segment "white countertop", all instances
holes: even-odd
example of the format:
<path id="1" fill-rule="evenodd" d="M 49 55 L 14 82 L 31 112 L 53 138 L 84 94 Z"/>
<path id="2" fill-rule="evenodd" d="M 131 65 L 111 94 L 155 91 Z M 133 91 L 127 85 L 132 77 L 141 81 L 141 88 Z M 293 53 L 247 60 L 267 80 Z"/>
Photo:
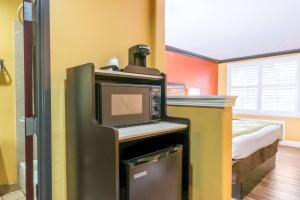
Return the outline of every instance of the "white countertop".
<path id="1" fill-rule="evenodd" d="M 187 106 L 206 107 L 233 107 L 235 104 L 236 98 L 238 97 L 234 96 L 217 95 L 219 96 L 200 95 L 202 96 L 169 96 L 167 99 L 167 105 L 182 106 Z"/>
<path id="2" fill-rule="evenodd" d="M 151 124 L 140 125 L 129 127 L 119 128 L 117 129 L 119 134 L 119 140 L 120 142 L 124 142 L 130 140 L 149 137 L 168 133 L 183 130 L 187 128 L 187 125 L 183 124 L 173 123 L 160 121 L 162 122 Z"/>

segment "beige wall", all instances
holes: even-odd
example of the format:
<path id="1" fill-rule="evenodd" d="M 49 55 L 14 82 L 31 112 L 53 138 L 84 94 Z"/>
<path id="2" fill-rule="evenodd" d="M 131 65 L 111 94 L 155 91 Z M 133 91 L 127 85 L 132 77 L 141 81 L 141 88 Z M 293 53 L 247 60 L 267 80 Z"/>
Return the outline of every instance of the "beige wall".
<path id="1" fill-rule="evenodd" d="M 178 106 L 168 106 L 168 115 L 189 118 L 191 121 L 191 129 L 190 133 L 191 137 L 191 145 L 190 149 L 191 151 L 190 182 L 190 200 L 227 200 L 231 199 L 232 161 L 232 115 L 232 111 L 231 107 L 222 108 L 206 107 Z"/>
<path id="2" fill-rule="evenodd" d="M 0 74 L 0 185 L 7 184 L 12 184 L 16 183 L 17 175 L 16 146 L 16 125 L 15 88 L 15 78 L 14 55 L 14 23 L 16 16 L 18 6 L 21 1 L 19 0 L 0 0 L 0 59 L 4 59 L 5 61 L 6 70 L 5 74 Z"/>
<path id="3" fill-rule="evenodd" d="M 233 117 L 242 118 L 255 118 L 259 119 L 276 120 L 280 120 L 285 122 L 286 123 L 285 138 L 287 140 L 296 141 L 300 142 L 300 118 L 281 117 L 267 116 L 246 115 L 245 115 L 236 115 Z M 227 65 L 230 63 L 224 63 L 226 64 L 221 64 L 219 65 L 218 90 L 219 95 L 226 95 L 227 93 Z M 276 56 L 279 57 L 285 57 L 288 55 L 283 55 L 285 56 Z M 300 54 L 293 54 L 291 55 L 296 55 L 300 56 Z M 259 59 L 254 59 L 257 60 Z"/>
<path id="4" fill-rule="evenodd" d="M 104 66 L 109 58 L 116 55 L 120 60 L 120 64 L 125 67 L 128 62 L 128 48 L 136 44 L 143 43 L 152 46 L 152 53 L 148 64 L 163 70 L 164 57 L 164 37 L 164 0 L 128 0 L 124 1 L 118 0 L 52 0 L 50 9 L 51 21 L 51 79 L 52 111 L 52 129 L 53 155 L 52 159 L 53 175 L 53 200 L 66 200 L 66 168 L 65 123 L 65 108 L 64 81 L 66 77 L 66 69 L 73 66 L 89 62 L 95 63 L 97 67 Z"/>

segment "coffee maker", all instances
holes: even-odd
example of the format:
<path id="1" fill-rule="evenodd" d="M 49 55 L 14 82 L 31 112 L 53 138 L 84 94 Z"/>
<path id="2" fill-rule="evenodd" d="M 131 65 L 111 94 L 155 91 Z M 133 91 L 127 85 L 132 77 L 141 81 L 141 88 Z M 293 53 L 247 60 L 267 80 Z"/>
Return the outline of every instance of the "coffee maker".
<path id="1" fill-rule="evenodd" d="M 150 47 L 146 45 L 140 44 L 138 45 L 136 45 L 130 48 L 129 49 L 129 65 L 134 65 L 139 66 L 146 67 L 147 63 L 146 64 L 147 59 L 146 59 L 149 54 L 150 56 Z"/>
<path id="2" fill-rule="evenodd" d="M 128 66 L 122 71 L 127 72 L 134 73 L 151 75 L 155 75 L 159 76 L 160 74 L 159 70 L 152 68 L 147 68 L 147 56 L 149 56 L 151 54 L 150 47 L 146 45 L 142 44 L 138 44 L 129 48 L 128 52 L 129 54 L 129 62 Z"/>

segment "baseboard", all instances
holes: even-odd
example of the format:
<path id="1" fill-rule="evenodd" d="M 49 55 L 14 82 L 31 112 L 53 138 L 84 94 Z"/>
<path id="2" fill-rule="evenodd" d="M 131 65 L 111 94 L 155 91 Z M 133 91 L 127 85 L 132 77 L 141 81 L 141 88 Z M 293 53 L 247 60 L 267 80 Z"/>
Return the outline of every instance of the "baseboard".
<path id="1" fill-rule="evenodd" d="M 300 142 L 286 140 L 282 140 L 282 142 L 281 140 L 279 144 L 283 146 L 287 146 L 291 147 L 300 148 Z"/>

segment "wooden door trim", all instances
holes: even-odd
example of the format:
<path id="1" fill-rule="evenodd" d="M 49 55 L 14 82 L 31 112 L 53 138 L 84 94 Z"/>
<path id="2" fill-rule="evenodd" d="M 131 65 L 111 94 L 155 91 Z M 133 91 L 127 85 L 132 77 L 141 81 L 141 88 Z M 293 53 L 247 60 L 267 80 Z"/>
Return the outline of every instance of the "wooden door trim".
<path id="1" fill-rule="evenodd" d="M 33 102 L 33 26 L 31 22 L 24 20 L 24 82 L 25 114 L 26 119 L 34 117 Z M 25 135 L 25 149 L 26 181 L 26 200 L 34 200 L 33 177 L 33 136 Z M 31 3 L 31 0 L 24 0 L 24 3 L 27 2 Z"/>
<path id="2" fill-rule="evenodd" d="M 25 98 L 25 117 L 28 118 L 35 117 L 37 120 L 37 127 L 36 131 L 37 135 L 38 183 L 38 187 L 36 188 L 38 195 L 38 200 L 52 200 L 52 184 L 51 149 L 51 98 L 50 63 L 50 11 L 49 0 L 37 0 L 36 10 L 37 22 L 32 22 L 24 21 L 24 56 Z M 26 136 L 25 141 L 26 179 L 26 200 L 34 200 L 34 191 L 33 172 L 33 136 Z M 34 2 L 31 0 L 24 0 L 24 2 Z"/>

